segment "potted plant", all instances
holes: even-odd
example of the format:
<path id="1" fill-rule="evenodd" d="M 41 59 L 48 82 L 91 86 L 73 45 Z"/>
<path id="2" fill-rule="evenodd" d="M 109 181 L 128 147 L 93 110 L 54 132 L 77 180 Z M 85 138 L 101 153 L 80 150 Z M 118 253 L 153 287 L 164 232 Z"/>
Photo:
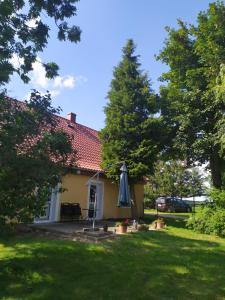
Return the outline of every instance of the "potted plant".
<path id="1" fill-rule="evenodd" d="M 126 233 L 127 232 L 127 228 L 129 225 L 129 220 L 127 219 L 123 220 L 121 222 L 117 223 L 117 227 L 118 227 L 120 233 Z"/>
<path id="2" fill-rule="evenodd" d="M 158 219 L 154 221 L 154 228 L 157 229 L 161 229 L 165 227 L 165 223 L 163 219 L 162 218 L 158 218 Z"/>

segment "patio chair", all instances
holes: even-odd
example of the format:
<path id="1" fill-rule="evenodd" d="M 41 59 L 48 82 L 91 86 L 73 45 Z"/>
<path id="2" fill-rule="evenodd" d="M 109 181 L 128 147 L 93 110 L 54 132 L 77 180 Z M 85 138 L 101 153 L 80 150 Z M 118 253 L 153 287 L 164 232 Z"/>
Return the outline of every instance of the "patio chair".
<path id="1" fill-rule="evenodd" d="M 69 221 L 80 220 L 81 216 L 82 216 L 81 212 L 81 208 L 79 203 L 70 203 L 66 202 L 68 203 L 63 203 L 61 204 L 61 208 L 60 217 L 61 221 Z"/>

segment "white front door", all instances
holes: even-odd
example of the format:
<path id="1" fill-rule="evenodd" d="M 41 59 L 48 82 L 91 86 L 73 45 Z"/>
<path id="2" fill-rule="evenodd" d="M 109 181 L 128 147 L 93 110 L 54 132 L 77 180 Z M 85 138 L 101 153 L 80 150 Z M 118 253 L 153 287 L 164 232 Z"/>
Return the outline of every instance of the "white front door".
<path id="1" fill-rule="evenodd" d="M 92 181 L 88 183 L 88 209 L 90 210 L 89 213 L 89 217 L 92 217 L 91 212 L 94 208 L 95 202 L 96 200 L 96 219 L 98 219 L 99 220 L 103 218 L 103 184 L 102 182 Z"/>

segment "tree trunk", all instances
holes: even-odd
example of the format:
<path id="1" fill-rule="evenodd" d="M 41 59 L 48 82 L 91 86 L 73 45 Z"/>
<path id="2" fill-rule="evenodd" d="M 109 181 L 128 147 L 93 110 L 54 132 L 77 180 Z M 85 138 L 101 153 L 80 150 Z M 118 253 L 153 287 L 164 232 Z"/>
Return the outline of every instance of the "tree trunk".
<path id="1" fill-rule="evenodd" d="M 138 218 L 138 213 L 137 209 L 136 200 L 135 191 L 134 184 L 132 184 L 131 187 L 131 213 L 132 219 L 137 220 Z"/>
<path id="2" fill-rule="evenodd" d="M 220 158 L 218 154 L 215 154 L 211 156 L 210 161 L 210 167 L 212 179 L 212 183 L 215 188 L 221 188 L 222 186 L 222 176 L 223 162 L 221 158 Z"/>

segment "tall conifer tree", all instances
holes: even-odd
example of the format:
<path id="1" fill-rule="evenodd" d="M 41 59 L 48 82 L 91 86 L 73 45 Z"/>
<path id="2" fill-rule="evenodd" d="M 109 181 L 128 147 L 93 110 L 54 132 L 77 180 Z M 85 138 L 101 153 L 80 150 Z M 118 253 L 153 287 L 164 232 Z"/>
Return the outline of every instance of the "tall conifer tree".
<path id="1" fill-rule="evenodd" d="M 135 199 L 133 184 L 143 179 L 143 176 L 149 174 L 157 152 L 157 146 L 155 141 L 157 140 L 157 125 L 160 119 L 153 117 L 157 111 L 157 98 L 150 88 L 150 83 L 146 75 L 140 69 L 140 64 L 138 60 L 139 56 L 135 54 L 135 46 L 133 40 L 129 40 L 123 50 L 122 60 L 114 70 L 111 86 L 108 96 L 108 102 L 104 110 L 106 116 L 105 123 L 105 127 L 101 132 L 103 166 L 106 170 L 107 176 L 115 180 L 119 180 L 121 162 L 125 160 L 128 170 L 128 176 L 133 198 Z"/>

